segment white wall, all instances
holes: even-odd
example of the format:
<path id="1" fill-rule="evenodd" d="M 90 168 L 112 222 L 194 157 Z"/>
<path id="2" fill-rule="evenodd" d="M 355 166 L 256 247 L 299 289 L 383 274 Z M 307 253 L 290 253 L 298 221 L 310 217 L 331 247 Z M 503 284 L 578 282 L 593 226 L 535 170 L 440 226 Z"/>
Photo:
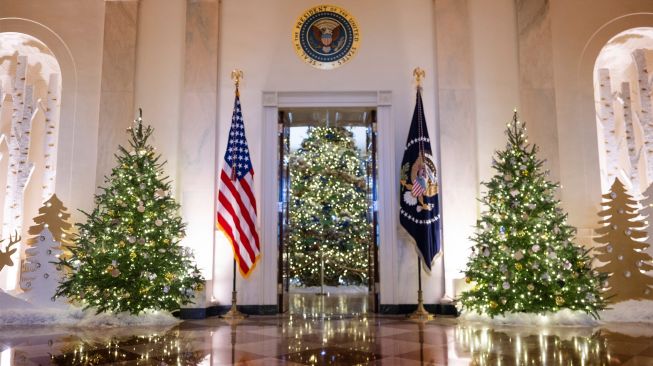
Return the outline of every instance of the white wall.
<path id="1" fill-rule="evenodd" d="M 392 92 L 392 119 L 395 125 L 394 131 L 384 132 L 393 134 L 396 166 L 400 165 L 415 98 L 412 74 L 413 67 L 419 66 L 426 70 L 427 76 L 423 94 L 427 121 L 432 138 L 435 133 L 435 114 L 433 48 L 432 0 L 393 0 L 381 2 L 368 0 L 354 2 L 336 1 L 332 4 L 342 6 L 355 17 L 361 30 L 361 41 L 358 53 L 348 64 L 331 71 L 318 70 L 300 60 L 293 49 L 291 35 L 294 22 L 311 4 L 297 0 L 266 2 L 251 0 L 226 0 L 222 2 L 220 24 L 219 99 L 217 162 L 222 162 L 233 105 L 233 85 L 230 79 L 230 71 L 234 68 L 241 68 L 246 74 L 241 86 L 241 99 L 249 144 L 255 171 L 255 189 L 258 193 L 257 201 L 261 202 L 260 194 L 262 186 L 277 178 L 263 176 L 261 149 L 263 139 L 275 139 L 277 136 L 262 136 L 262 91 L 367 91 L 388 90 Z M 383 242 L 380 250 L 397 245 L 397 266 L 400 270 L 394 278 L 386 278 L 381 267 L 381 302 L 385 304 L 416 303 L 416 256 L 411 245 L 401 240 L 395 243 Z M 214 296 L 224 305 L 230 300 L 231 250 L 226 242 L 218 241 L 216 249 Z M 277 278 L 264 278 L 265 268 L 258 267 L 248 280 L 240 280 L 240 301 L 244 304 L 276 304 L 274 292 L 264 295 L 258 290 L 262 280 L 274 287 Z M 425 302 L 433 303 L 442 296 L 442 282 L 440 276 L 440 262 L 436 262 L 434 274 L 424 277 Z M 274 243 L 263 243 L 263 256 L 277 256 Z M 216 159 L 207 157 L 206 165 L 216 164 Z M 392 290 L 391 284 L 397 285 L 396 291 Z"/>

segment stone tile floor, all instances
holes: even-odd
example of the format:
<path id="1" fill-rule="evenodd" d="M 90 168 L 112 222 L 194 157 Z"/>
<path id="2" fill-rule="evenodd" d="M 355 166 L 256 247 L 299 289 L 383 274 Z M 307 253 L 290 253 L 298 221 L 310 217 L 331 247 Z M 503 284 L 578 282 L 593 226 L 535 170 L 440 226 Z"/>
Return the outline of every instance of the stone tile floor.
<path id="1" fill-rule="evenodd" d="M 216 318 L 186 321 L 170 328 L 152 327 L 118 328 L 6 327 L 0 329 L 0 365 L 219 365 L 511 365 L 653 365 L 653 327 L 638 324 L 606 326 L 594 328 L 561 327 L 543 328 L 517 327 L 491 327 L 485 324 L 465 323 L 453 318 L 439 318 L 425 323 L 410 321 L 398 316 L 343 316 L 319 317 L 287 316 L 260 316 L 233 323 Z"/>
<path id="2" fill-rule="evenodd" d="M 263 365 L 531 365 L 610 365 L 653 366 L 653 326 L 641 324 L 616 324 L 597 327 L 527 327 L 493 326 L 477 323 L 467 323 L 457 319 L 441 317 L 429 322 L 410 321 L 401 316 L 377 316 L 367 313 L 367 297 L 363 295 L 338 295 L 322 297 L 298 294 L 290 297 L 289 316 L 255 316 L 233 323 L 217 318 L 186 321 L 171 327 L 82 328 L 54 326 L 0 328 L 0 366 L 19 365 Z"/>

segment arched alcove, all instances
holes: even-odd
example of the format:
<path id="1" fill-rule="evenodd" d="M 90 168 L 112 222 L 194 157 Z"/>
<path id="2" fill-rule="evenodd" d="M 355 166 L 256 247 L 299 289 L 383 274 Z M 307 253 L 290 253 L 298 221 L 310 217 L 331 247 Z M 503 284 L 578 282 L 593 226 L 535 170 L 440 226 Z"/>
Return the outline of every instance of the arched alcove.
<path id="1" fill-rule="evenodd" d="M 6 238 L 12 233 L 17 232 L 25 237 L 27 228 L 31 225 L 31 218 L 35 216 L 43 202 L 55 192 L 59 122 L 62 84 L 61 77 L 61 70 L 58 60 L 45 43 L 30 35 L 17 32 L 0 32 L 0 207 L 1 237 Z M 9 289 L 15 288 L 20 270 L 21 256 L 22 250 L 18 250 L 12 257 L 13 265 L 0 273 L 0 288 Z"/>
<path id="2" fill-rule="evenodd" d="M 616 177 L 629 185 L 634 194 L 638 194 L 645 190 L 652 181 L 653 173 L 653 101 L 651 91 L 653 80 L 650 70 L 653 70 L 653 28 L 641 27 L 628 29 L 615 35 L 603 46 L 596 59 L 593 76 L 594 80 L 594 96 L 595 102 L 602 190 L 606 191 Z"/>

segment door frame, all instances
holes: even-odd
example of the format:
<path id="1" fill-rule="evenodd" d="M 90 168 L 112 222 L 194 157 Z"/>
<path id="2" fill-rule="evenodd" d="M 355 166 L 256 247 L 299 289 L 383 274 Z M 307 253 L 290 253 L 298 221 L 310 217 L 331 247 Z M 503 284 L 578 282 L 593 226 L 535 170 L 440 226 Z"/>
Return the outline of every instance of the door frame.
<path id="1" fill-rule="evenodd" d="M 374 286 L 379 303 L 383 303 L 381 293 L 385 299 L 395 299 L 397 280 L 397 252 L 397 179 L 394 127 L 392 121 L 392 93 L 387 91 L 311 92 L 276 92 L 262 92 L 263 117 L 262 160 L 262 179 L 260 209 L 260 228 L 266 272 L 265 276 L 266 288 L 275 288 L 277 297 L 283 293 L 283 288 L 277 282 L 278 277 L 279 245 L 278 229 L 279 219 L 278 211 L 279 207 L 278 199 L 279 185 L 278 174 L 279 170 L 278 155 L 278 114 L 280 109 L 289 108 L 365 107 L 375 107 L 377 115 L 377 153 L 378 227 L 379 232 L 378 245 L 379 269 L 383 267 L 383 273 L 378 269 L 379 281 Z"/>

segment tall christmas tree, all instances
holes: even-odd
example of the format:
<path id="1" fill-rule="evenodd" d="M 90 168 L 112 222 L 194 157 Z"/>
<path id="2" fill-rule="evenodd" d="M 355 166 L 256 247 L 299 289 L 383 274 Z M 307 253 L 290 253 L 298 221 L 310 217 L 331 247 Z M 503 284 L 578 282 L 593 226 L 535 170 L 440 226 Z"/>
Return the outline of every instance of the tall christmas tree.
<path id="1" fill-rule="evenodd" d="M 321 260 L 324 260 L 324 283 L 328 285 L 354 285 L 366 283 L 368 274 L 368 252 L 372 237 L 371 226 L 366 216 L 368 210 L 365 175 L 362 169 L 360 154 L 354 143 L 352 133 L 343 128 L 317 127 L 309 129 L 308 135 L 298 150 L 292 154 L 290 161 L 291 180 L 289 246 L 291 279 L 304 286 L 315 286 L 321 283 Z"/>
<path id="2" fill-rule="evenodd" d="M 496 174 L 489 182 L 482 184 L 489 189 L 481 201 L 486 207 L 477 224 L 477 232 L 473 238 L 475 244 L 465 272 L 467 283 L 475 282 L 472 289 L 463 293 L 461 299 L 464 308 L 493 316 L 510 312 L 542 313 L 566 308 L 583 311 L 598 317 L 597 311 L 606 307 L 599 290 L 604 276 L 591 269 L 591 260 L 588 251 L 573 243 L 575 229 L 566 223 L 567 215 L 559 208 L 559 202 L 554 196 L 558 185 L 548 181 L 542 168 L 543 162 L 536 157 L 537 147 L 527 143 L 525 125 L 518 120 L 516 111 L 506 131 L 508 142 L 505 150 L 497 152 L 493 164 Z"/>
<path id="3" fill-rule="evenodd" d="M 67 209 L 54 193 L 39 210 L 39 215 L 34 218 L 35 225 L 30 226 L 28 233 L 33 236 L 26 241 L 30 247 L 26 250 L 27 257 L 22 267 L 20 286 L 24 292 L 20 297 L 34 304 L 45 306 L 67 306 L 66 300 L 61 296 L 55 300 L 55 294 L 58 284 L 65 275 L 62 266 L 54 263 L 61 257 L 69 257 L 70 236 L 71 225 L 67 220 L 70 216 Z"/>
<path id="4" fill-rule="evenodd" d="M 605 295 L 611 303 L 635 299 L 646 299 L 653 300 L 653 278 L 644 272 L 653 270 L 653 262 L 651 256 L 645 252 L 649 245 L 640 239 L 646 238 L 646 233 L 642 230 L 645 225 L 641 219 L 637 220 L 639 215 L 637 202 L 627 193 L 626 189 L 619 179 L 616 177 L 609 193 L 603 195 L 605 209 L 598 213 L 603 218 L 600 222 L 603 226 L 596 230 L 597 234 L 602 235 L 594 240 L 602 244 L 596 249 L 599 254 L 595 257 L 603 263 L 597 270 L 608 273 L 609 277 L 606 281 L 606 290 Z M 644 203 L 647 208 L 650 197 L 649 197 Z M 651 190 L 647 189 L 645 195 L 651 194 Z"/>
<path id="5" fill-rule="evenodd" d="M 96 206 L 91 213 L 85 213 L 87 222 L 77 225 L 79 231 L 71 257 L 62 259 L 59 264 L 72 269 L 59 286 L 57 294 L 66 296 L 71 300 L 79 302 L 100 312 L 110 311 L 137 314 L 147 309 L 172 311 L 183 304 L 191 302 L 195 291 L 202 288 L 204 281 L 193 261 L 190 249 L 180 246 L 180 239 L 184 234 L 184 225 L 178 213 L 179 206 L 171 195 L 169 179 L 164 174 L 160 157 L 147 142 L 153 131 L 150 126 L 145 127 L 140 116 L 128 130 L 130 138 L 130 151 L 121 146 L 116 156 L 118 163 L 106 180 L 106 187 L 101 188 L 102 192 L 95 197 Z"/>

